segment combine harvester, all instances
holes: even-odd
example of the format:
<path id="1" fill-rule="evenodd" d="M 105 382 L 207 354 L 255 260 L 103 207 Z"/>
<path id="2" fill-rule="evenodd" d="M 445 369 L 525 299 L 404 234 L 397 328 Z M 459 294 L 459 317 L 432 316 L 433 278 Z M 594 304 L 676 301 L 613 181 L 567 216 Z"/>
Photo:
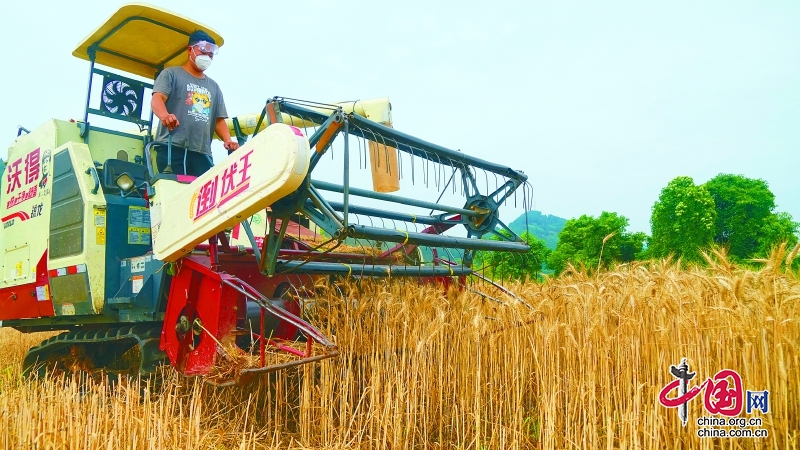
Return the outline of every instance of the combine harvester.
<path id="1" fill-rule="evenodd" d="M 218 385 L 246 382 L 255 375 L 336 356 L 337 347 L 317 329 L 302 319 L 300 298 L 313 295 L 315 282 L 322 277 L 416 277 L 449 285 L 470 275 L 473 256 L 478 250 L 524 252 L 529 248 L 499 220 L 498 209 L 527 179 L 521 172 L 430 143 L 392 129 L 388 99 L 325 105 L 277 97 L 269 100 L 261 113 L 229 119 L 229 126 L 242 146 L 199 178 L 154 170 L 153 113 L 143 114 L 155 77 L 163 68 L 184 63 L 187 36 L 197 29 L 207 30 L 221 46 L 223 39 L 211 28 L 153 6 L 126 5 L 83 41 L 72 54 L 91 62 L 85 113 L 82 121 L 51 120 L 31 132 L 22 128 L 10 149 L 2 177 L 0 325 L 26 332 L 65 330 L 28 351 L 24 363 L 26 372 L 39 371 L 80 359 L 84 366 L 152 373 L 165 359 L 184 376 L 204 375 Z M 399 172 L 406 172 L 439 190 L 439 201 L 426 201 L 388 193 L 399 189 Z M 372 165 L 374 191 L 350 186 L 350 160 L 355 151 Z M 258 362 L 226 374 L 220 367 L 234 350 Z M 90 123 L 90 116 L 102 122 L 122 121 L 140 127 L 136 132 L 117 131 Z M 311 178 L 325 166 L 342 177 L 340 184 Z M 442 234 L 458 225 L 466 228 L 466 237 Z M 459 199 L 449 204 L 441 200 L 451 189 Z M 335 147 L 343 163 L 334 158 L 321 159 Z M 365 198 L 369 205 L 350 203 L 353 197 Z M 451 248 L 459 258 L 438 256 Z M 427 263 L 419 248 L 431 247 Z M 488 234 L 499 239 L 480 239 Z"/>

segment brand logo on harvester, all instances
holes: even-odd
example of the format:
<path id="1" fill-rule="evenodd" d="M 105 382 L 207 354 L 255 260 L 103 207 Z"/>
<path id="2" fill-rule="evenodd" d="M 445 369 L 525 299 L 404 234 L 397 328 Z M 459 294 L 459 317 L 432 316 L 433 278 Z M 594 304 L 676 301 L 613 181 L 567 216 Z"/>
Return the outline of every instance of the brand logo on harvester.
<path id="1" fill-rule="evenodd" d="M 669 372 L 675 379 L 662 388 L 659 394 L 659 401 L 662 406 L 669 408 L 677 408 L 678 416 L 685 428 L 688 421 L 688 403 L 703 392 L 703 406 L 711 416 L 697 418 L 697 424 L 700 428 L 697 433 L 699 437 L 767 437 L 767 429 L 743 429 L 749 426 L 762 426 L 761 418 L 752 418 L 738 417 L 746 407 L 746 414 L 751 414 L 757 409 L 763 414 L 769 413 L 769 391 L 752 391 L 743 389 L 742 377 L 735 370 L 723 369 L 701 383 L 690 387 L 690 382 L 697 374 L 691 371 L 685 357 L 678 366 L 671 365 Z M 737 427 L 740 429 L 710 428 L 715 426 L 720 427 Z"/>

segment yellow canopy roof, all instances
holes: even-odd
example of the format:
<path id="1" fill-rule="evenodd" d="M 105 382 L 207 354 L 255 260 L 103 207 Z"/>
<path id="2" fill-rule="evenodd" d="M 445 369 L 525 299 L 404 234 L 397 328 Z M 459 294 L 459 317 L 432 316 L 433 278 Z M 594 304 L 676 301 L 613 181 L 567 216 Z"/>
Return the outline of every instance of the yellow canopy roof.
<path id="1" fill-rule="evenodd" d="M 100 64 L 130 73 L 153 79 L 157 72 L 159 66 L 169 67 L 183 64 L 186 59 L 186 49 L 189 35 L 196 30 L 204 30 L 216 40 L 217 45 L 222 46 L 224 40 L 216 31 L 200 23 L 152 5 L 134 3 L 123 6 L 104 23 L 80 43 L 72 55 L 90 61 L 89 50 L 93 45 L 97 46 L 95 61 Z"/>

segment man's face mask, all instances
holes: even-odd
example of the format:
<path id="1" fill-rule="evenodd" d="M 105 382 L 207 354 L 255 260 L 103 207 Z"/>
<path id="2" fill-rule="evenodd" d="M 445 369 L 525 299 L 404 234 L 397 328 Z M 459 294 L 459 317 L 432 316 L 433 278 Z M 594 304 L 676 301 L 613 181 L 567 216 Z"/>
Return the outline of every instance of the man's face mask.
<path id="1" fill-rule="evenodd" d="M 199 55 L 196 55 L 195 61 L 195 65 L 202 71 L 205 71 L 211 64 L 213 60 L 210 56 L 203 54 Z"/>
<path id="2" fill-rule="evenodd" d="M 205 71 L 211 65 L 214 55 L 216 55 L 218 51 L 218 46 L 204 41 L 200 41 L 192 46 L 192 50 L 195 55 L 195 64 L 201 71 Z M 199 50 L 201 54 L 197 54 Z"/>

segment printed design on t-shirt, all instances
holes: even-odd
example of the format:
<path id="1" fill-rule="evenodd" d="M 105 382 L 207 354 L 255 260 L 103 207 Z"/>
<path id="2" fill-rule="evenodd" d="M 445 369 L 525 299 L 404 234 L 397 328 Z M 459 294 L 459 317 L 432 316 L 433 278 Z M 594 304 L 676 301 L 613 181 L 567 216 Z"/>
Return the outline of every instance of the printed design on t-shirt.
<path id="1" fill-rule="evenodd" d="M 187 97 L 185 103 L 189 107 L 188 115 L 194 117 L 196 121 L 200 121 L 208 123 L 211 107 L 210 91 L 204 87 L 196 85 L 192 83 L 187 83 Z"/>

